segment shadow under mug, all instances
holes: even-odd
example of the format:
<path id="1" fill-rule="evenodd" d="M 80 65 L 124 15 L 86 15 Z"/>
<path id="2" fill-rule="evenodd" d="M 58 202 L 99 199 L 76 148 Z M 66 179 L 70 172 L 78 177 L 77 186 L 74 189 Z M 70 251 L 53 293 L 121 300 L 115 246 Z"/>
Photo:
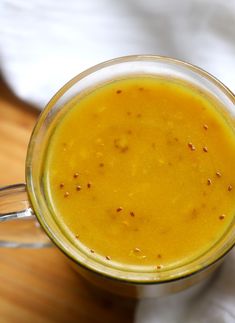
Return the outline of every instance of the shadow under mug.
<path id="1" fill-rule="evenodd" d="M 220 240 L 205 253 L 189 263 L 173 268 L 157 272 L 130 271 L 124 267 L 120 269 L 96 259 L 93 255 L 88 254 L 73 245 L 72 241 L 63 233 L 63 229 L 57 222 L 48 205 L 43 182 L 43 163 L 47 150 L 47 144 L 55 126 L 71 106 L 67 103 L 75 97 L 79 99 L 99 86 L 120 79 L 138 76 L 152 76 L 179 79 L 206 92 L 220 103 L 221 115 L 235 128 L 235 97 L 222 83 L 206 72 L 187 63 L 166 57 L 137 55 L 118 58 L 102 63 L 91 68 L 78 75 L 66 84 L 51 100 L 40 115 L 33 132 L 29 143 L 26 162 L 26 184 L 19 184 L 0 188 L 0 217 L 1 227 L 4 226 L 4 233 L 1 237 L 0 246 L 7 247 L 34 247 L 38 248 L 51 245 L 51 241 L 69 258 L 74 269 L 94 284 L 115 293 L 127 296 L 138 297 L 154 297 L 179 291 L 200 282 L 206 282 L 205 278 L 209 277 L 235 243 L 235 230 L 234 221 Z M 28 230 L 28 223 L 34 224 Z M 42 226 L 46 234 L 40 229 Z M 9 221 L 22 219 L 19 221 Z"/>

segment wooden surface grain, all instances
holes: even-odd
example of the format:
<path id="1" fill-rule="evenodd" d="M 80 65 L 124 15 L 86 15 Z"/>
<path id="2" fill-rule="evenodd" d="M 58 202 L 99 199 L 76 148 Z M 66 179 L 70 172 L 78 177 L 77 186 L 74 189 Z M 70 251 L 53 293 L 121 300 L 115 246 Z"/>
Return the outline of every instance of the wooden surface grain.
<path id="1" fill-rule="evenodd" d="M 85 322 L 104 323 L 134 322 L 135 301 L 110 295 L 93 288 L 88 284 L 70 268 L 63 255 L 55 248 L 50 248 L 38 250 L 20 249 L 10 249 L 2 248 L 0 252 L 0 323 L 12 323 L 77 322 L 81 323 Z M 0 186 L 21 182 L 24 182 L 24 166 L 27 146 L 31 132 L 38 116 L 38 111 L 32 106 L 21 101 L 14 95 L 0 76 L 0 174 Z"/>

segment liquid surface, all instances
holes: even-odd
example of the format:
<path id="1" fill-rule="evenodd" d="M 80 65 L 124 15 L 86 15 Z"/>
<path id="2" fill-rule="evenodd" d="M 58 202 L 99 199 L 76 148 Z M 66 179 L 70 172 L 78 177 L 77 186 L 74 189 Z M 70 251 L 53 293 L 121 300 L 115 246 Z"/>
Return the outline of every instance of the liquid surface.
<path id="1" fill-rule="evenodd" d="M 84 245 L 91 256 L 99 255 L 105 261 L 130 265 L 153 266 L 158 269 L 189 261 L 199 256 L 215 244 L 224 233 L 232 221 L 235 210 L 235 137 L 231 129 L 215 108 L 215 103 L 194 89 L 170 80 L 160 80 L 152 78 L 138 78 L 118 81 L 100 88 L 75 103 L 58 124 L 49 142 L 47 159 L 45 163 L 45 174 L 49 203 L 55 215 L 75 243 Z"/>

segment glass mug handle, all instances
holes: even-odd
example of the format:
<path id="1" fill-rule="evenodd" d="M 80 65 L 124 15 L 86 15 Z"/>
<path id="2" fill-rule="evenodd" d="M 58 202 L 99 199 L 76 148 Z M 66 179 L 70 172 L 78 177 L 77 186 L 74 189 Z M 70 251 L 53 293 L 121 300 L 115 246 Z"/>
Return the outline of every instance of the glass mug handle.
<path id="1" fill-rule="evenodd" d="M 49 247 L 53 246 L 49 239 L 46 235 L 42 230 L 39 224 L 29 203 L 26 190 L 26 185 L 22 183 L 3 187 L 0 187 L 0 247 L 15 248 L 38 248 Z"/>

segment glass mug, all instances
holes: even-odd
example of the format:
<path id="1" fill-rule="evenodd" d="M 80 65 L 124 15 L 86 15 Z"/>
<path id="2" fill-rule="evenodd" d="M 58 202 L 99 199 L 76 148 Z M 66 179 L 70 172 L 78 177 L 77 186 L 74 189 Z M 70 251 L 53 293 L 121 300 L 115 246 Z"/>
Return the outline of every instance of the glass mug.
<path id="1" fill-rule="evenodd" d="M 40 115 L 33 132 L 29 143 L 26 162 L 26 184 L 19 184 L 0 188 L 0 222 L 4 222 L 0 226 L 4 229 L 0 243 L 1 246 L 10 247 L 43 247 L 51 244 L 50 240 L 69 258 L 74 269 L 94 284 L 118 294 L 137 297 L 153 297 L 182 290 L 197 283 L 206 281 L 222 261 L 235 242 L 235 231 L 234 220 L 227 232 L 218 243 L 211 248 L 203 255 L 189 263 L 157 273 L 149 272 L 134 272 L 126 270 L 124 265 L 121 270 L 113 267 L 110 263 L 104 264 L 86 254 L 73 245 L 71 241 L 66 237 L 54 218 L 46 201 L 43 182 L 43 162 L 47 149 L 47 144 L 51 134 L 58 121 L 66 112 L 69 107 L 66 103 L 76 96 L 80 96 L 93 90 L 98 86 L 115 80 L 133 76 L 152 76 L 171 77 L 180 79 L 208 93 L 221 103 L 221 113 L 235 129 L 235 97 L 222 83 L 206 72 L 187 63 L 166 57 L 137 55 L 119 58 L 99 64 L 81 73 L 65 85 L 51 100 Z M 40 223 L 37 228 L 34 224 L 30 230 L 25 229 L 25 224 L 31 221 Z M 15 224 L 15 233 L 11 234 L 14 221 L 9 220 L 22 219 Z M 42 232 L 38 227 L 42 227 L 46 233 Z M 18 241 L 14 240 L 17 235 Z"/>

